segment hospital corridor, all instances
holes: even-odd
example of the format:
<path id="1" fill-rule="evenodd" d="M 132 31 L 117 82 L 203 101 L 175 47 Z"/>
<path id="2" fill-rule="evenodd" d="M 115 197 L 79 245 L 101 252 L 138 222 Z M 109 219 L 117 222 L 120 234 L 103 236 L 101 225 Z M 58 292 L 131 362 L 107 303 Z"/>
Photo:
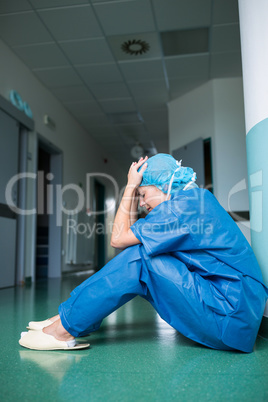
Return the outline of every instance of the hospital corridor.
<path id="1" fill-rule="evenodd" d="M 268 4 L 266 0 L 85 0 L 0 0 L 0 402 L 44 402 L 86 401 L 94 402 L 268 402 L 268 127 L 267 28 Z"/>

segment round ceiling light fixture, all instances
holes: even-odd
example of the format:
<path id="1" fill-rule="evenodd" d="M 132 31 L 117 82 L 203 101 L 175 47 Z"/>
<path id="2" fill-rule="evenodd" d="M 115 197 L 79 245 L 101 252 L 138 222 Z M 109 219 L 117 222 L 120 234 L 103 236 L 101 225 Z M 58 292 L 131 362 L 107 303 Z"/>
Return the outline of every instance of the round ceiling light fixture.
<path id="1" fill-rule="evenodd" d="M 143 148 L 140 144 L 136 144 L 136 145 L 132 147 L 130 152 L 132 157 L 136 159 L 140 158 L 144 153 L 144 149 Z"/>
<path id="2" fill-rule="evenodd" d="M 149 51 L 150 47 L 150 45 L 145 41 L 138 39 L 139 40 L 134 39 L 133 40 L 129 40 L 124 42 L 121 46 L 122 51 L 128 54 L 137 56 L 145 53 Z"/>

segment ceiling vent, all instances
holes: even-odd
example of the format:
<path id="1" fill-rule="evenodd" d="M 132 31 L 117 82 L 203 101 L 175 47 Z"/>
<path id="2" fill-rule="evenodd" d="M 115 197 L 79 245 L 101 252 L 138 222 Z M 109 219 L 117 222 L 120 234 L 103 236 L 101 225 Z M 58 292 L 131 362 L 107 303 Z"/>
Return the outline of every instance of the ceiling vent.
<path id="1" fill-rule="evenodd" d="M 146 41 L 139 39 L 134 39 L 126 41 L 125 40 L 121 46 L 122 51 L 128 54 L 138 56 L 136 55 L 141 55 L 149 51 L 150 47 L 149 43 L 146 42 Z"/>
<path id="2" fill-rule="evenodd" d="M 163 48 L 164 56 L 173 56 L 193 54 L 206 53 L 209 51 L 209 28 L 197 28 L 199 29 L 180 30 L 176 31 L 164 32 L 161 33 L 162 44 Z"/>

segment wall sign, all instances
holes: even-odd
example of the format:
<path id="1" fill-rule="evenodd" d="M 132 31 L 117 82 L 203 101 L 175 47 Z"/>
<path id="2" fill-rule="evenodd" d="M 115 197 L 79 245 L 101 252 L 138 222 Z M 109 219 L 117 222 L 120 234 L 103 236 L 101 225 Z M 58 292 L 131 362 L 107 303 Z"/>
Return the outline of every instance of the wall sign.
<path id="1" fill-rule="evenodd" d="M 12 104 L 20 110 L 24 112 L 28 117 L 32 119 L 33 117 L 31 109 L 28 103 L 24 102 L 18 92 L 14 90 L 11 90 L 9 93 L 10 100 Z"/>

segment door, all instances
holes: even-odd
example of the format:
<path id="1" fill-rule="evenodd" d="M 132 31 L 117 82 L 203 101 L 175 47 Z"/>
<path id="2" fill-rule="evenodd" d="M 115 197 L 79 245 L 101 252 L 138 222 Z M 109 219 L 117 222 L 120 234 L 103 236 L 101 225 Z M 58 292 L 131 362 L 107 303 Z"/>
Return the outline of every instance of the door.
<path id="1" fill-rule="evenodd" d="M 0 288 L 6 287 L 15 286 L 15 280 L 16 248 L 16 220 L 4 217 L 0 217 L 0 254 L 1 258 L 0 273 Z"/>
<path id="2" fill-rule="evenodd" d="M 38 153 L 38 177 L 37 186 L 38 190 L 37 217 L 36 242 L 36 269 L 35 273 L 36 277 L 36 280 L 46 278 L 48 277 L 48 269 L 49 235 L 49 217 L 48 194 L 47 190 L 49 182 L 47 178 L 50 173 L 50 154 L 41 148 L 39 146 Z"/>
<path id="3" fill-rule="evenodd" d="M 5 194 L 6 186 L 9 181 L 14 175 L 18 173 L 18 161 L 19 157 L 18 153 L 19 147 L 19 125 L 16 121 L 0 109 L 0 204 L 7 205 Z M 12 196 L 13 201 L 16 205 L 17 197 L 17 188 L 16 183 L 13 187 Z"/>
<path id="4" fill-rule="evenodd" d="M 6 192 L 6 186 L 11 178 L 18 173 L 18 167 L 19 133 L 19 124 L 12 118 L 1 110 L 0 111 L 0 254 L 1 258 L 0 265 L 0 288 L 15 285 L 15 272 L 16 240 L 16 228 L 17 226 L 16 215 L 9 209 L 5 194 Z M 18 195 L 17 192 L 17 183 L 15 183 L 10 194 L 13 202 L 17 204 Z"/>
<path id="5" fill-rule="evenodd" d="M 36 278 L 57 278 L 61 277 L 61 270 L 62 246 L 61 205 L 57 201 L 57 192 L 54 190 L 57 185 L 62 186 L 62 151 L 50 143 L 39 135 L 38 147 L 39 151 L 39 164 L 38 168 L 39 172 L 38 187 L 37 191 L 38 195 L 37 199 L 38 208 L 37 231 L 37 242 L 36 259 L 37 265 Z"/>

